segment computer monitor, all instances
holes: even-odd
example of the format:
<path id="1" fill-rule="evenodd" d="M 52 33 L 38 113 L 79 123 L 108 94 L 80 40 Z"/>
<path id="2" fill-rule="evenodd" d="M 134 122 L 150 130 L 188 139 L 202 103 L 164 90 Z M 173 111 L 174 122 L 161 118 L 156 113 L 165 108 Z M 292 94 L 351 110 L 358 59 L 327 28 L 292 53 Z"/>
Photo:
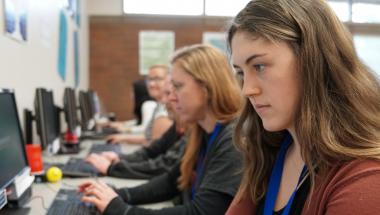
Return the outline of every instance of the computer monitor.
<path id="1" fill-rule="evenodd" d="M 41 148 L 46 150 L 47 146 L 50 153 L 57 153 L 59 149 L 60 130 L 60 126 L 58 110 L 54 104 L 53 92 L 47 90 L 43 88 L 37 88 L 34 102 L 35 106 L 35 117 L 37 130 L 37 134 L 39 135 L 41 143 Z"/>
<path id="2" fill-rule="evenodd" d="M 95 124 L 94 122 L 93 115 L 91 100 L 89 92 L 81 91 L 79 93 L 79 102 L 81 117 L 81 122 L 82 130 L 88 131 L 92 130 Z"/>
<path id="3" fill-rule="evenodd" d="M 114 113 L 111 112 L 107 112 L 107 111 L 102 103 L 100 98 L 96 92 L 92 90 L 90 90 L 88 91 L 91 107 L 93 119 L 94 117 L 95 121 L 98 121 L 104 119 L 114 121 L 116 120 L 115 117 Z"/>
<path id="4" fill-rule="evenodd" d="M 75 93 L 74 89 L 70 88 L 65 88 L 63 101 L 64 105 L 65 120 L 66 120 L 68 127 L 68 131 L 72 134 L 78 135 L 78 127 L 80 132 L 79 122 L 77 114 L 77 107 L 76 102 Z"/>
<path id="5" fill-rule="evenodd" d="M 89 103 L 91 107 L 91 114 L 93 118 L 100 118 L 101 114 L 101 106 L 99 98 L 96 92 L 92 90 L 89 90 L 88 93 L 88 97 Z"/>
<path id="6" fill-rule="evenodd" d="M 17 109 L 14 93 L 10 90 L 0 89 L 0 156 L 1 160 L 0 165 L 0 190 L 4 189 L 11 184 L 18 175 L 22 173 L 28 169 L 28 164 L 25 150 L 24 145 L 24 141 L 21 130 Z"/>
<path id="7" fill-rule="evenodd" d="M 32 144 L 33 142 L 33 122 L 34 118 L 33 114 L 31 110 L 26 108 L 25 110 L 24 108 L 24 130 L 25 140 L 26 144 Z"/>

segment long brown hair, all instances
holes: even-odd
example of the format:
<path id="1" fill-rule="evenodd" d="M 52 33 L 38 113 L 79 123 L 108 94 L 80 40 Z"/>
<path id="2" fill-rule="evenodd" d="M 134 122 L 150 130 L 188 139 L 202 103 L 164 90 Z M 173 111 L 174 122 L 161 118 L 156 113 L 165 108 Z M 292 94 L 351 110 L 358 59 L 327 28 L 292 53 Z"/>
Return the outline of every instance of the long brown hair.
<path id="1" fill-rule="evenodd" d="M 171 63 L 172 64 L 176 63 L 181 67 L 198 82 L 205 86 L 209 99 L 209 106 L 214 116 L 218 122 L 226 123 L 236 118 L 238 115 L 241 105 L 240 88 L 233 74 L 232 68 L 228 61 L 227 57 L 220 51 L 207 45 L 194 45 L 192 46 L 184 47 L 176 52 L 172 58 Z M 191 177 L 197 158 L 201 142 L 202 131 L 198 124 L 193 124 L 190 129 L 189 139 L 186 148 L 180 167 L 181 175 L 178 180 L 178 187 L 182 190 L 187 189 L 191 184 Z"/>
<path id="2" fill-rule="evenodd" d="M 359 60 L 353 45 L 351 35 L 324 0 L 253 0 L 234 18 L 228 31 L 228 42 L 230 53 L 232 39 L 236 32 L 244 32 L 255 37 L 262 37 L 273 42 L 282 41 L 287 42 L 297 56 L 299 75 L 301 79 L 301 98 L 297 109 L 295 122 L 296 132 L 301 148 L 301 153 L 310 173 L 313 188 L 316 177 L 324 175 L 334 164 L 360 158 L 380 159 L 380 92 L 379 81 Z M 265 194 L 269 176 L 280 144 L 284 136 L 284 131 L 270 132 L 264 130 L 261 120 L 250 103 L 246 102 L 245 107 L 236 127 L 234 139 L 237 146 L 244 155 L 243 179 L 236 199 L 241 199 L 244 194 L 248 193 L 253 202 L 257 203 Z"/>

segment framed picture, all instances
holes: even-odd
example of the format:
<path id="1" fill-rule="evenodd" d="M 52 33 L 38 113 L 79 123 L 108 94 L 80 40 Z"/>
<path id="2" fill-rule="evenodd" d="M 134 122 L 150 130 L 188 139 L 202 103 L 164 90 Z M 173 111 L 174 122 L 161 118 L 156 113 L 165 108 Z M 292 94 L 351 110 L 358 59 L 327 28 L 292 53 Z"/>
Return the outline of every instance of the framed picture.
<path id="1" fill-rule="evenodd" d="M 168 65 L 170 56 L 174 51 L 174 36 L 175 38 L 174 32 L 170 31 L 140 31 L 139 34 L 139 65 L 140 71 L 139 71 L 141 75 L 146 75 L 150 66 L 157 64 L 161 64 Z"/>
<path id="2" fill-rule="evenodd" d="M 203 36 L 202 39 L 204 44 L 208 44 L 216 48 L 220 49 L 223 53 L 227 53 L 226 37 L 226 33 L 222 32 L 204 32 L 202 36 Z"/>
<path id="3" fill-rule="evenodd" d="M 4 0 L 4 4 L 5 28 L 5 34 L 11 38 L 20 41 L 26 42 L 28 37 L 27 36 L 27 16 L 28 0 Z"/>

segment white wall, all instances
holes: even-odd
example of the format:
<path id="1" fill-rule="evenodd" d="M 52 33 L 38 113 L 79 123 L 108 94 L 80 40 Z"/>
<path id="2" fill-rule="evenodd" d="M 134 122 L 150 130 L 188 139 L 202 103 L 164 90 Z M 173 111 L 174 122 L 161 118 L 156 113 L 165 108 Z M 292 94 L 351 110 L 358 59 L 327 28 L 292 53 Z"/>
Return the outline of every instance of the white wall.
<path id="1" fill-rule="evenodd" d="M 114 15 L 118 16 L 123 14 L 123 5 L 122 0 L 87 0 L 88 10 L 88 14 L 91 15 L 105 15 L 114 16 Z"/>
<path id="2" fill-rule="evenodd" d="M 63 82 L 58 73 L 58 44 L 59 12 L 62 7 L 62 0 L 26 0 L 29 1 L 27 19 L 27 42 L 20 42 L 15 40 L 4 34 L 4 1 L 2 0 L 0 4 L 0 88 L 13 88 L 16 92 L 16 99 L 18 104 L 19 114 L 22 120 L 22 110 L 25 108 L 33 109 L 33 101 L 36 87 L 45 87 L 54 91 L 55 103 L 60 106 L 62 105 L 63 91 L 66 86 L 75 87 L 74 76 L 74 58 L 73 31 L 76 27 L 74 22 L 68 22 L 68 38 L 66 70 L 66 80 Z M 87 89 L 89 84 L 88 59 L 89 59 L 88 46 L 89 41 L 88 34 L 88 22 L 86 6 L 86 1 L 80 0 L 81 24 L 79 28 L 80 78 L 79 89 Z"/>

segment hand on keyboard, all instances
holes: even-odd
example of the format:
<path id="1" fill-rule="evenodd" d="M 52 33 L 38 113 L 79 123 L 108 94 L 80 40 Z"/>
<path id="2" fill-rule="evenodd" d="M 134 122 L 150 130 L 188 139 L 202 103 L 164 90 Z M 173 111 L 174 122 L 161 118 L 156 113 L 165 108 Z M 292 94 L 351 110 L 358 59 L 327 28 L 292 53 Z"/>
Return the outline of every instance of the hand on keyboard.
<path id="1" fill-rule="evenodd" d="M 82 196 L 82 194 L 78 194 L 75 190 L 61 189 L 60 189 L 55 198 L 47 213 L 47 215 L 65 215 L 70 214 L 97 215 L 100 213 L 99 212 L 94 205 L 95 204 L 81 202 L 80 199 Z"/>
<path id="2" fill-rule="evenodd" d="M 107 152 L 102 152 L 100 155 L 104 157 L 113 163 L 116 163 L 120 161 L 120 158 L 118 154 L 112 151 L 105 151 Z"/>
<path id="3" fill-rule="evenodd" d="M 81 192 L 84 194 L 81 199 L 81 201 L 94 204 L 98 209 L 99 210 L 103 213 L 106 208 L 111 201 L 113 199 L 118 196 L 116 192 L 110 187 L 105 183 L 101 181 L 89 181 L 91 182 L 86 182 L 80 185 L 79 188 L 79 192 Z"/>
<path id="4" fill-rule="evenodd" d="M 110 161 L 104 157 L 98 154 L 91 154 L 84 160 L 89 163 L 93 166 L 101 173 L 105 175 L 107 174 L 107 171 L 110 165 L 111 165 L 111 161 Z"/>

